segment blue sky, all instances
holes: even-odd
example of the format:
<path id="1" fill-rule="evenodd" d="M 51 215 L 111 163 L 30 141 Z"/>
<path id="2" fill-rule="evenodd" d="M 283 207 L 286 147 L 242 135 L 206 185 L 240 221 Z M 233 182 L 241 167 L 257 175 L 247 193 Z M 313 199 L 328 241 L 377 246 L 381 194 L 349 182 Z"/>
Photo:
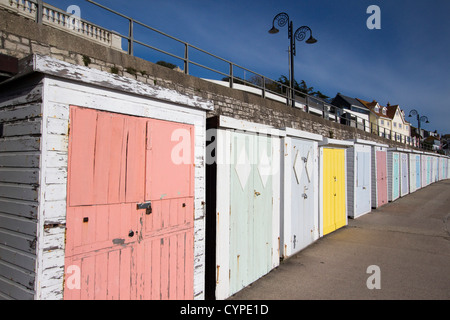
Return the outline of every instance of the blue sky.
<path id="1" fill-rule="evenodd" d="M 96 1 L 159 30 L 246 68 L 275 80 L 289 73 L 287 27 L 281 28 L 279 34 L 273 35 L 268 33 L 275 15 L 281 12 L 287 12 L 296 29 L 303 25 L 309 26 L 318 42 L 312 45 L 297 41 L 297 54 L 295 58 L 295 77 L 297 81 L 305 80 L 308 85 L 332 97 L 338 93 L 371 101 L 375 99 L 382 105 L 399 104 L 406 114 L 415 109 L 430 120 L 430 124 L 422 124 L 423 128 L 443 134 L 450 133 L 450 24 L 447 16 L 450 11 L 450 0 L 292 0 L 286 1 L 258 0 L 224 0 L 220 1 L 204 0 L 98 0 Z M 122 33 L 127 34 L 127 22 L 94 6 L 83 0 L 46 0 L 62 10 L 73 4 L 80 6 L 82 18 Z M 164 49 L 177 55 L 183 55 L 184 46 L 163 39 L 155 34 L 136 27 L 136 35 L 139 40 Z M 378 5 L 381 11 L 381 30 L 369 30 L 365 23 L 370 16 L 366 11 L 370 5 Z M 138 47 L 135 53 L 151 61 L 165 60 L 182 66 L 181 62 Z M 190 57 L 226 73 L 229 67 L 226 63 L 216 64 L 206 56 L 190 52 Z M 200 69 L 192 66 L 190 70 L 192 75 L 220 78 L 220 74 L 200 73 Z M 236 75 L 242 77 L 250 77 L 247 71 Z M 416 118 L 407 118 L 416 127 Z"/>

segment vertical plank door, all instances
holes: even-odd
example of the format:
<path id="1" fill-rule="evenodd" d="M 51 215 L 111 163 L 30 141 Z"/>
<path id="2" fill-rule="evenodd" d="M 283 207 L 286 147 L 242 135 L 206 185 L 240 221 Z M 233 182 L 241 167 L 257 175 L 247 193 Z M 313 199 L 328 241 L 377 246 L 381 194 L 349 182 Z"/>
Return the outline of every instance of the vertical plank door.
<path id="1" fill-rule="evenodd" d="M 416 170 L 416 189 L 422 188 L 421 187 L 421 159 L 420 155 L 415 155 L 416 163 L 415 162 Z"/>
<path id="2" fill-rule="evenodd" d="M 398 153 L 394 153 L 393 156 L 393 170 L 392 174 L 393 184 L 393 196 L 392 194 L 393 200 L 394 200 L 398 198 L 399 197 L 400 189 L 400 180 L 399 159 L 399 155 Z"/>
<path id="3" fill-rule="evenodd" d="M 402 153 L 401 156 L 401 196 L 402 196 L 406 195 L 409 191 L 409 182 L 408 163 L 408 155 L 404 153 Z"/>
<path id="4" fill-rule="evenodd" d="M 355 199 L 355 216 L 357 216 L 369 212 L 371 209 L 371 181 L 370 177 L 371 172 L 371 168 L 370 147 L 363 146 L 359 146 L 359 150 L 356 154 L 356 172 Z"/>
<path id="5" fill-rule="evenodd" d="M 273 194 L 272 181 L 273 168 L 272 149 L 272 137 L 239 132 L 231 132 L 230 203 L 229 272 L 230 294 L 234 294 L 270 271 L 273 251 L 272 244 L 272 217 L 273 209 L 272 198 Z"/>
<path id="6" fill-rule="evenodd" d="M 292 144 L 290 153 L 292 164 L 291 168 L 285 168 L 291 171 L 291 236 L 289 243 L 291 254 L 296 253 L 310 244 L 314 241 L 315 218 L 314 213 L 314 185 L 316 177 L 314 170 L 314 157 L 313 142 L 297 139 L 292 139 Z"/>
<path id="7" fill-rule="evenodd" d="M 323 151 L 323 235 L 330 233 L 346 225 L 346 198 L 345 185 L 346 181 L 345 172 L 345 150 L 343 149 L 324 148 Z"/>
<path id="8" fill-rule="evenodd" d="M 387 155 L 386 151 L 376 151 L 377 174 L 377 186 L 378 206 L 382 206 L 388 202 L 387 177 Z"/>
<path id="9" fill-rule="evenodd" d="M 193 295 L 193 155 L 192 127 L 184 125 L 70 106 L 70 121 L 66 237 L 65 263 L 66 275 L 64 299 L 191 299 Z M 176 129 L 183 131 L 187 148 L 179 148 L 180 153 L 187 152 L 186 163 L 173 163 L 172 153 L 183 140 L 172 137 Z M 138 204 L 151 203 L 148 209 L 139 209 Z M 171 181 L 172 188 L 166 181 Z"/>

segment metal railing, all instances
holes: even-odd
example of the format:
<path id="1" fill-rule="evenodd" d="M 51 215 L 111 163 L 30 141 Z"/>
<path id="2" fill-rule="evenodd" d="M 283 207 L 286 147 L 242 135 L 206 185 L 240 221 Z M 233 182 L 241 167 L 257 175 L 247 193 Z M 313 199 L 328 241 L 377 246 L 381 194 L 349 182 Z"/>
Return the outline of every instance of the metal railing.
<path id="1" fill-rule="evenodd" d="M 134 57 L 136 44 L 155 51 L 181 61 L 184 67 L 183 72 L 190 75 L 190 66 L 196 66 L 223 76 L 222 80 L 205 79 L 236 89 L 252 92 L 264 98 L 279 101 L 292 106 L 292 100 L 295 99 L 295 107 L 307 112 L 341 124 L 356 128 L 383 138 L 410 146 L 418 147 L 410 137 L 380 126 L 369 121 L 369 116 L 363 117 L 357 115 L 346 109 L 339 108 L 324 100 L 292 88 L 287 84 L 277 81 L 227 60 L 154 28 L 92 0 L 84 0 L 88 2 L 126 20 L 128 25 L 128 33 L 124 34 L 103 28 L 82 19 L 78 19 L 78 23 L 74 28 L 74 21 L 69 20 L 73 17 L 66 12 L 44 3 L 40 0 L 0 0 L 0 5 L 8 3 L 12 7 L 16 7 L 21 11 L 25 12 L 29 17 L 34 15 L 35 19 L 38 23 L 46 22 L 55 25 L 69 26 L 81 34 L 96 39 L 105 39 L 108 43 L 115 39 L 116 49 L 121 49 L 122 38 L 127 44 L 126 52 Z M 167 51 L 140 40 L 136 39 L 135 29 L 136 25 L 182 45 L 185 53 L 181 56 Z M 227 72 L 220 71 L 212 67 L 191 58 L 193 52 L 200 53 L 228 65 Z M 238 70 L 252 75 L 251 81 L 236 76 Z M 427 147 L 420 143 L 421 148 Z M 293 89 L 294 95 L 289 94 Z"/>

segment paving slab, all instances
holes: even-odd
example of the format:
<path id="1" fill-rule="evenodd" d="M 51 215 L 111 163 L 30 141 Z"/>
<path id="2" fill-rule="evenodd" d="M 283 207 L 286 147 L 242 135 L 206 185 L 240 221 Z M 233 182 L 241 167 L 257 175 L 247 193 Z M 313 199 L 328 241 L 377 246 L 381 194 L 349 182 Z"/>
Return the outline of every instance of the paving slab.
<path id="1" fill-rule="evenodd" d="M 392 300 L 400 299 L 405 300 L 450 300 L 450 180 L 444 180 L 430 185 L 384 206 L 356 219 L 349 219 L 349 225 L 322 238 L 295 255 L 283 261 L 280 266 L 268 274 L 229 298 L 229 300 L 333 300 L 337 299 Z M 368 284 L 379 284 L 380 288 L 368 289 Z M 369 266 L 378 266 L 378 271 L 368 271 Z"/>

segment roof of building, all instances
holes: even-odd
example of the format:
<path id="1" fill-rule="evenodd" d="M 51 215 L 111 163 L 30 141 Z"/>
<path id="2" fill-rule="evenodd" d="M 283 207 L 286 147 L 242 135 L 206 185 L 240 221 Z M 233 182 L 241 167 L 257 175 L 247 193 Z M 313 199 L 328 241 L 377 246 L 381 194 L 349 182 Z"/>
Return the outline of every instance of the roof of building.
<path id="1" fill-rule="evenodd" d="M 349 104 L 355 106 L 363 108 L 365 108 L 367 107 L 358 100 L 359 99 L 349 97 L 344 95 L 340 93 L 336 94 L 339 96 Z"/>
<path id="2" fill-rule="evenodd" d="M 378 102 L 374 100 L 371 102 L 370 102 L 357 98 L 357 100 L 367 108 L 374 114 L 379 117 L 388 118 L 387 114 L 383 114 L 382 108 L 383 109 L 384 107 L 380 105 L 378 103 Z M 378 104 L 380 109 L 377 112 L 375 108 Z"/>

